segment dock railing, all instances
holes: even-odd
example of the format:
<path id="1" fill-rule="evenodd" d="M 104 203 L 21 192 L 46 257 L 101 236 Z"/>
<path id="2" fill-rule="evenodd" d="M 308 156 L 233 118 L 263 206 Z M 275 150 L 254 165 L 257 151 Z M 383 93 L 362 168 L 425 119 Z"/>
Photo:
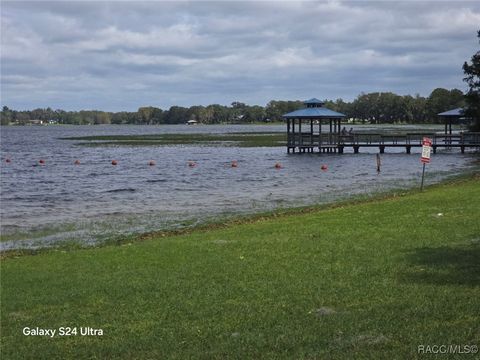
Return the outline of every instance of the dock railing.
<path id="1" fill-rule="evenodd" d="M 302 148 L 325 147 L 331 146 L 334 147 L 345 147 L 352 146 L 357 148 L 362 146 L 369 147 L 379 146 L 382 148 L 389 147 L 405 147 L 408 149 L 412 147 L 418 147 L 422 146 L 423 137 L 427 137 L 431 139 L 433 148 L 449 148 L 453 147 L 468 148 L 476 147 L 480 148 L 480 132 L 462 132 L 454 134 L 449 134 L 425 132 L 415 132 L 417 133 L 395 134 L 367 133 L 358 133 L 343 135 L 328 133 L 317 134 L 303 133 L 288 134 L 287 139 L 287 145 L 290 149 L 295 147 Z"/>

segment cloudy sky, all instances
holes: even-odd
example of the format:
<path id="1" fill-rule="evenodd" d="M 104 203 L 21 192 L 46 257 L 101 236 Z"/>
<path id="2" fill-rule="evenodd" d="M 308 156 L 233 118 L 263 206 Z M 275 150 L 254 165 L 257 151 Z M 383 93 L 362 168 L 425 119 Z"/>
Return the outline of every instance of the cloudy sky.
<path id="1" fill-rule="evenodd" d="M 227 105 L 234 101 L 263 105 L 273 99 L 300 99 L 311 98 L 353 100 L 360 92 L 391 91 L 401 94 L 420 94 L 426 97 L 436 87 L 465 89 L 461 65 L 479 49 L 476 33 L 480 26 L 480 2 L 443 1 L 365 2 L 323 1 L 319 2 L 259 1 L 188 2 L 141 1 L 52 1 L 1 1 L 1 104 L 17 110 L 48 106 L 67 110 L 94 109 L 113 111 L 131 110 L 150 105 L 166 109 L 173 105 L 191 106 L 217 103 Z"/>

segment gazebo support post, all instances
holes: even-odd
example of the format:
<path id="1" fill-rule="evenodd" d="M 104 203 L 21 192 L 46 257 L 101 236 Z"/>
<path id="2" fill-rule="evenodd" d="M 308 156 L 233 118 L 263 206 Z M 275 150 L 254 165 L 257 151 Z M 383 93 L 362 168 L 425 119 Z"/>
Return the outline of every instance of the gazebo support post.
<path id="1" fill-rule="evenodd" d="M 287 153 L 290 153 L 291 143 L 291 136 L 290 131 L 291 133 L 290 119 L 287 119 Z"/>
<path id="2" fill-rule="evenodd" d="M 321 120 L 317 120 L 319 121 L 319 152 L 321 152 L 322 138 L 322 133 L 321 129 L 322 125 L 322 121 Z"/>
<path id="3" fill-rule="evenodd" d="M 293 153 L 295 153 L 296 142 L 295 129 L 295 120 L 293 117 L 292 122 L 292 132 L 293 148 Z"/>
<path id="4" fill-rule="evenodd" d="M 329 131 L 330 129 L 329 134 L 329 146 L 332 142 L 332 137 L 331 139 L 332 131 L 332 119 L 329 119 Z"/>
<path id="5" fill-rule="evenodd" d="M 299 131 L 298 129 L 299 135 L 299 152 L 303 152 L 303 148 L 301 147 L 303 142 L 302 131 L 302 119 L 299 119 Z"/>
<path id="6" fill-rule="evenodd" d="M 313 152 L 313 119 L 310 119 L 310 147 L 311 145 L 310 149 L 310 152 Z"/>

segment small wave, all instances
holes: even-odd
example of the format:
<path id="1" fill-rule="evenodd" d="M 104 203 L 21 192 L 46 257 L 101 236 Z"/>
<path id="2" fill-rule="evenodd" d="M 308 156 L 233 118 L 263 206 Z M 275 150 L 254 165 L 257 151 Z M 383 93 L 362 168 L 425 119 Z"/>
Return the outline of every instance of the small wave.
<path id="1" fill-rule="evenodd" d="M 120 188 L 118 189 L 114 189 L 105 191 L 108 193 L 112 193 L 125 192 L 134 192 L 137 190 L 133 188 Z"/>
<path id="2" fill-rule="evenodd" d="M 198 189 L 196 188 L 179 187 L 178 187 L 177 187 L 173 189 L 174 191 L 189 192 L 198 191 Z"/>
<path id="3" fill-rule="evenodd" d="M 242 182 L 246 181 L 247 182 L 261 182 L 265 180 L 264 178 L 247 178 L 241 177 L 243 178 L 238 179 L 238 181 Z"/>
<path id="4" fill-rule="evenodd" d="M 154 183 L 161 182 L 165 182 L 168 180 L 164 179 L 150 179 L 145 181 L 148 183 Z"/>

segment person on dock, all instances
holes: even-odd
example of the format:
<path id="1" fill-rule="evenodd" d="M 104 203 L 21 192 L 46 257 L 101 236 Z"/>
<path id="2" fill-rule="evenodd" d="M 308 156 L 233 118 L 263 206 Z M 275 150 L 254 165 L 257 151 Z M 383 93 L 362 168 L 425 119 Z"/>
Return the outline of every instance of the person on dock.
<path id="1" fill-rule="evenodd" d="M 353 128 L 352 126 L 348 132 L 348 135 L 353 136 Z"/>
<path id="2" fill-rule="evenodd" d="M 347 132 L 346 127 L 342 127 L 344 128 L 341 130 L 341 135 L 343 136 L 347 135 Z"/>

